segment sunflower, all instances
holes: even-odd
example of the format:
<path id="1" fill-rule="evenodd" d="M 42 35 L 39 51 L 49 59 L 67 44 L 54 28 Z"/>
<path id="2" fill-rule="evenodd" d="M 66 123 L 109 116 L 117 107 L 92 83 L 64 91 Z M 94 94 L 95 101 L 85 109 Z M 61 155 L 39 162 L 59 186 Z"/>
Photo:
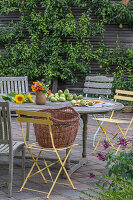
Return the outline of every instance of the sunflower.
<path id="1" fill-rule="evenodd" d="M 20 94 L 19 94 L 15 96 L 14 101 L 17 103 L 23 103 L 23 101 L 25 101 L 24 95 Z"/>
<path id="2" fill-rule="evenodd" d="M 30 101 L 32 103 L 34 103 L 34 101 L 31 96 L 30 92 L 28 95 L 29 102 Z"/>

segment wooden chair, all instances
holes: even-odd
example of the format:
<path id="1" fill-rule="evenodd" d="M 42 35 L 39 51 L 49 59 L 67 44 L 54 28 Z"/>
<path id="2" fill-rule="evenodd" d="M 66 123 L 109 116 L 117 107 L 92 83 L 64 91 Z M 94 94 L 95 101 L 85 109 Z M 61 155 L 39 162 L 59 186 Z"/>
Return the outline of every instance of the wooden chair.
<path id="1" fill-rule="evenodd" d="M 130 128 L 132 123 L 133 123 L 133 116 L 129 121 L 128 119 L 124 120 L 126 119 L 121 119 L 117 117 L 118 118 L 114 117 L 116 118 L 112 117 L 114 116 L 114 112 L 113 110 L 111 117 L 109 118 L 96 118 L 97 121 L 99 125 L 102 130 L 103 133 L 102 134 L 94 150 L 95 152 L 104 134 L 113 148 L 114 150 L 115 148 L 108 136 L 107 132 L 111 132 L 107 129 L 109 123 L 115 123 L 117 126 L 121 134 L 121 135 L 125 141 L 126 141 L 128 146 L 130 147 L 130 146 L 126 137 L 127 134 L 129 129 Z M 115 91 L 116 95 L 114 97 L 116 103 L 117 100 L 133 102 L 133 91 L 117 90 Z M 127 131 L 126 129 L 125 134 L 123 131 L 120 125 L 122 124 L 128 124 Z M 104 127 L 100 124 L 100 120 L 101 121 L 107 122 L 106 126 Z M 117 136 L 118 134 L 113 131 L 114 139 L 117 138 L 117 140 L 118 140 Z M 116 151 L 116 155 L 117 154 L 121 146 L 121 144 L 120 144 L 117 149 Z"/>
<path id="2" fill-rule="evenodd" d="M 28 84 L 28 77 L 26 76 L 24 77 L 0 77 L 0 96 L 8 94 L 12 92 L 20 94 L 25 93 L 23 94 L 27 94 L 29 93 Z M 27 140 L 29 140 L 29 124 L 27 124 Z M 12 117 L 17 115 L 13 113 L 12 112 Z"/>
<path id="3" fill-rule="evenodd" d="M 39 112 L 28 111 L 22 110 L 17 110 L 16 113 L 18 114 L 18 118 L 17 118 L 20 123 L 21 129 L 22 129 L 22 133 L 25 144 L 26 147 L 34 162 L 22 186 L 20 190 L 20 192 L 24 189 L 34 191 L 43 193 L 47 194 L 47 197 L 48 199 L 56 183 L 65 185 L 70 186 L 74 189 L 76 189 L 75 188 L 69 176 L 67 170 L 66 172 L 65 164 L 69 156 L 71 151 L 74 144 L 69 145 L 71 146 L 64 147 L 60 147 L 56 148 L 55 145 L 53 136 L 52 132 L 52 128 L 53 122 L 51 119 L 50 121 L 51 113 Z M 50 139 L 52 144 L 52 147 L 46 148 L 43 147 L 38 144 L 38 142 L 27 144 L 25 137 L 25 134 L 23 128 L 23 123 L 26 122 L 35 124 L 43 126 L 44 125 L 48 126 L 47 127 L 47 130 L 49 130 Z M 30 178 L 38 174 L 40 174 L 44 182 L 44 183 L 51 182 L 52 184 L 51 188 L 50 188 L 49 192 L 40 191 L 32 188 L 25 187 L 25 185 Z M 58 159 L 58 160 L 50 164 L 48 164 L 44 157 L 44 168 L 40 169 L 38 162 L 39 162 L 39 159 L 40 155 L 44 152 L 51 152 L 55 153 Z M 60 183 L 62 182 L 57 182 L 57 181 L 62 170 L 65 172 L 66 176 L 68 179 L 70 184 Z M 58 163 L 60 164 L 60 168 L 55 178 L 56 179 L 53 179 L 52 174 L 50 170 L 50 167 Z M 60 153 L 58 153 L 64 150 L 68 150 L 66 154 L 67 155 L 62 158 L 60 157 Z M 44 174 L 44 170 L 45 170 L 48 172 L 50 179 L 46 179 Z M 36 159 L 33 155 L 32 150 L 38 152 Z M 39 171 L 33 172 L 33 170 L 36 166 L 38 170 Z"/>
<path id="4" fill-rule="evenodd" d="M 20 94 L 25 93 L 29 93 L 28 86 L 28 77 L 26 76 L 24 77 L 0 77 L 0 95 L 3 95 L 8 94 L 12 92 L 14 92 Z"/>
<path id="5" fill-rule="evenodd" d="M 101 98 L 100 95 L 105 95 L 108 99 L 108 95 L 112 94 L 111 93 L 112 83 L 114 79 L 113 77 L 97 76 L 87 76 L 85 80 L 84 86 L 85 88 L 83 89 L 83 93 L 86 94 L 86 98 L 90 98 L 87 96 L 92 95 L 93 95 L 99 98 L 99 99 Z M 95 139 L 98 132 L 100 128 L 99 124 L 97 129 L 94 135 L 93 142 L 93 146 L 95 146 Z M 93 114 L 93 117 L 96 118 L 96 115 Z M 101 124 L 103 123 L 102 121 Z M 105 115 L 104 116 L 105 118 Z"/>
<path id="6" fill-rule="evenodd" d="M 13 159 L 16 153 L 20 151 L 22 151 L 22 180 L 24 180 L 25 166 L 24 164 L 25 160 L 25 155 L 24 142 L 20 141 L 13 141 L 12 139 L 11 124 L 11 120 L 9 107 L 9 103 L 7 102 L 0 102 L 0 161 L 4 162 L 7 161 L 9 162 L 9 179 L 8 192 L 8 196 L 10 197 L 12 196 L 12 192 L 13 174 Z"/>

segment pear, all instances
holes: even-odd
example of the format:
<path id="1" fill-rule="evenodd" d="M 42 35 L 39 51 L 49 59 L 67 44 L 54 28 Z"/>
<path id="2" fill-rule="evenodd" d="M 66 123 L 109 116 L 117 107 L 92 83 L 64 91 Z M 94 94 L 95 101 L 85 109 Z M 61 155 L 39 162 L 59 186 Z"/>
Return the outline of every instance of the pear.
<path id="1" fill-rule="evenodd" d="M 62 90 L 58 90 L 58 94 L 59 96 L 64 93 L 63 92 Z"/>
<path id="2" fill-rule="evenodd" d="M 55 96 L 55 97 L 57 100 L 58 102 L 59 100 L 59 96 Z"/>
<path id="3" fill-rule="evenodd" d="M 92 102 L 88 102 L 88 106 L 92 106 L 94 104 Z"/>
<path id="4" fill-rule="evenodd" d="M 59 96 L 65 98 L 65 94 L 62 94 Z"/>
<path id="5" fill-rule="evenodd" d="M 73 105 L 77 104 L 76 103 L 76 100 L 72 100 L 71 103 Z"/>
<path id="6" fill-rule="evenodd" d="M 59 101 L 61 102 L 65 102 L 67 100 L 63 97 L 59 97 Z"/>
<path id="7" fill-rule="evenodd" d="M 65 98 L 69 101 L 71 101 L 73 99 L 73 95 L 70 94 Z"/>
<path id="8" fill-rule="evenodd" d="M 67 89 L 65 89 L 64 94 L 66 96 L 70 95 L 69 94 L 69 90 Z"/>
<path id="9" fill-rule="evenodd" d="M 57 99 L 55 97 L 51 97 L 50 101 L 53 102 L 57 102 Z"/>
<path id="10" fill-rule="evenodd" d="M 80 100 L 79 99 L 76 103 L 76 104 L 80 104 Z"/>
<path id="11" fill-rule="evenodd" d="M 76 94 L 73 94 L 73 99 L 76 100 L 78 98 Z"/>
<path id="12" fill-rule="evenodd" d="M 85 103 L 83 99 L 81 100 L 80 101 L 80 105 L 85 105 Z"/>
<path id="13" fill-rule="evenodd" d="M 123 28 L 123 24 L 121 24 L 120 23 L 119 28 Z"/>
<path id="14" fill-rule="evenodd" d="M 48 97 L 50 101 L 51 97 L 54 97 L 54 94 L 52 92 Z"/>
<path id="15" fill-rule="evenodd" d="M 83 99 L 83 95 L 80 95 L 79 94 L 78 99 Z"/>

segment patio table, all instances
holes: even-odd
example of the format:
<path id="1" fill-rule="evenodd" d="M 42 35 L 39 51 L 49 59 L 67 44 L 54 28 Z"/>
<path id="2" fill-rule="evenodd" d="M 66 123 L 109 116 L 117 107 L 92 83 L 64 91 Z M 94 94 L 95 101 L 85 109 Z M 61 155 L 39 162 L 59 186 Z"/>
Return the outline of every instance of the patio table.
<path id="1" fill-rule="evenodd" d="M 70 161 L 68 158 L 67 165 L 67 169 L 69 169 L 69 174 L 71 174 L 76 170 L 82 166 L 87 162 L 86 156 L 87 142 L 87 137 L 88 129 L 87 131 L 88 115 L 91 114 L 104 114 L 110 112 L 108 111 L 116 110 L 120 110 L 125 106 L 122 104 L 117 102 L 105 100 L 101 100 L 105 103 L 101 104 L 95 104 L 94 106 L 84 107 L 75 106 L 73 107 L 80 115 L 83 121 L 83 129 L 82 136 L 83 144 L 82 157 L 79 161 L 78 164 L 76 161 L 75 163 L 77 164 L 70 168 Z M 45 109 L 50 109 L 59 108 L 67 106 L 71 106 L 71 102 L 70 101 L 62 102 L 53 102 L 47 101 L 45 105 L 37 105 L 34 103 L 27 103 L 19 104 L 12 102 L 10 102 L 10 109 L 11 111 L 20 110 L 28 110 L 33 111 Z"/>

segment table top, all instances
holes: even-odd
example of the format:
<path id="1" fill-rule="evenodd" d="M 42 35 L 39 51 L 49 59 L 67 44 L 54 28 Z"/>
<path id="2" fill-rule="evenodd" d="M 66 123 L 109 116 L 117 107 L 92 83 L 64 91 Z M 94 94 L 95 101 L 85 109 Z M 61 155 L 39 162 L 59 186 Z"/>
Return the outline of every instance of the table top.
<path id="1" fill-rule="evenodd" d="M 101 100 L 105 103 L 101 104 L 96 104 L 92 106 L 87 107 L 77 106 L 73 106 L 73 107 L 78 113 L 83 114 L 91 114 L 95 113 L 96 114 L 101 113 L 105 113 L 114 110 L 121 110 L 124 106 L 123 104 L 116 102 L 113 101 Z M 51 109 L 63 107 L 67 106 L 71 106 L 71 102 L 70 101 L 62 102 L 53 102 L 47 101 L 45 105 L 37 105 L 34 103 L 23 103 L 21 104 L 13 102 L 10 102 L 10 109 L 11 111 L 20 110 L 29 110 L 33 111 L 45 109 Z"/>

